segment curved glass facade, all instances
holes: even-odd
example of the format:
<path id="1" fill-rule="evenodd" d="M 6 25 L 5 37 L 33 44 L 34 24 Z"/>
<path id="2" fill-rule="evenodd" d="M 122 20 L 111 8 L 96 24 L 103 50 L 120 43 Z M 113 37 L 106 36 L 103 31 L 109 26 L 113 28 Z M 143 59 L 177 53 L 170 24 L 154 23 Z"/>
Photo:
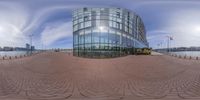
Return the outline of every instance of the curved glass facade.
<path id="1" fill-rule="evenodd" d="M 73 48 L 74 56 L 91 57 L 95 57 L 99 58 L 104 57 L 115 57 L 122 56 L 130 54 L 134 54 L 135 48 L 139 48 L 148 47 L 148 43 L 146 39 L 146 34 L 144 25 L 140 17 L 134 13 L 126 9 L 118 8 L 84 8 L 76 10 L 73 13 Z"/>

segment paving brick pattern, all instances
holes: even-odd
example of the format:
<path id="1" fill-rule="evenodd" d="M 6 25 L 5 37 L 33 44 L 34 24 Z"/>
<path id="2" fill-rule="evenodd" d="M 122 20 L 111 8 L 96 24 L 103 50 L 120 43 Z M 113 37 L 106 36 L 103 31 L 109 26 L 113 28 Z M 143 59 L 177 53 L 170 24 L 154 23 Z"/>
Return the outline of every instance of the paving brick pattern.
<path id="1" fill-rule="evenodd" d="M 194 60 L 190 60 L 180 59 L 173 57 L 161 55 L 153 56 L 129 56 L 117 58 L 109 59 L 93 59 L 73 57 L 73 56 L 68 54 L 62 53 L 43 53 L 30 57 L 26 57 L 18 59 L 8 60 L 0 60 L 0 100 L 200 100 L 200 61 Z"/>

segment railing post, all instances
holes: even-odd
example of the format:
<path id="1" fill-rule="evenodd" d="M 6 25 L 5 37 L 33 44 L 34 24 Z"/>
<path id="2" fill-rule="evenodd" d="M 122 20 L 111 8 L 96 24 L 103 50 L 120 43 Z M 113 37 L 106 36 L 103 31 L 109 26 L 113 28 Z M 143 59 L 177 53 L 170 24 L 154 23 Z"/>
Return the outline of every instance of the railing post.
<path id="1" fill-rule="evenodd" d="M 191 55 L 189 59 L 191 60 L 192 59 Z"/>

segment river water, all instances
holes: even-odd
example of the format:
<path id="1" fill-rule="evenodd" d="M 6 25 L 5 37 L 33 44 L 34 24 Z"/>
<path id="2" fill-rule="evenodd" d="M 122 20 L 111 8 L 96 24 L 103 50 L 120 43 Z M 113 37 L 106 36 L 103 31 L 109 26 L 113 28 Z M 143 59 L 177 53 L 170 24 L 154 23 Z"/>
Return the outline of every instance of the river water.
<path id="1" fill-rule="evenodd" d="M 170 53 L 184 56 L 186 55 L 186 56 L 199 57 L 200 57 L 200 51 L 180 51 L 178 52 L 170 52 Z"/>
<path id="2" fill-rule="evenodd" d="M 0 55 L 1 57 L 4 56 L 17 56 L 29 54 L 28 53 L 27 51 L 0 51 Z"/>

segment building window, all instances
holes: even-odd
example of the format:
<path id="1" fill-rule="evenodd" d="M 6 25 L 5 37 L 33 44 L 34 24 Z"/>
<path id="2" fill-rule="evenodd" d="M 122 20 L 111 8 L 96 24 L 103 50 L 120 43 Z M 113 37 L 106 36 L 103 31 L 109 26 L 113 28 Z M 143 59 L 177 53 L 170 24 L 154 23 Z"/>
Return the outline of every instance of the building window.
<path id="1" fill-rule="evenodd" d="M 83 18 L 79 18 L 79 23 L 83 22 L 84 21 Z"/>
<path id="2" fill-rule="evenodd" d="M 112 27 L 112 21 L 109 21 L 109 27 Z"/>
<path id="3" fill-rule="evenodd" d="M 101 26 L 100 20 L 96 20 L 96 26 Z"/>
<path id="4" fill-rule="evenodd" d="M 79 29 L 85 28 L 84 27 L 84 23 L 82 22 L 83 23 L 79 23 Z"/>
<path id="5" fill-rule="evenodd" d="M 92 42 L 95 43 L 99 43 L 99 33 L 93 33 L 92 36 Z"/>
<path id="6" fill-rule="evenodd" d="M 85 21 L 85 29 L 87 27 L 91 27 L 91 21 L 87 21 L 86 23 Z"/>
<path id="7" fill-rule="evenodd" d="M 85 12 L 89 10 L 86 8 L 83 9 L 84 11 Z"/>
<path id="8" fill-rule="evenodd" d="M 89 20 L 89 16 L 84 16 L 84 21 L 88 21 Z"/>
<path id="9" fill-rule="evenodd" d="M 121 22 L 120 23 L 123 21 L 119 18 L 117 18 L 117 22 Z"/>
<path id="10" fill-rule="evenodd" d="M 79 35 L 84 35 L 84 31 L 79 31 Z"/>
<path id="11" fill-rule="evenodd" d="M 116 12 L 117 19 L 118 18 L 120 18 L 120 12 Z"/>
<path id="12" fill-rule="evenodd" d="M 112 27 L 116 28 L 116 22 L 113 22 L 112 25 Z"/>
<path id="13" fill-rule="evenodd" d="M 119 29 L 120 29 L 120 23 L 118 22 L 116 22 L 116 28 Z"/>
<path id="14" fill-rule="evenodd" d="M 74 24 L 72 25 L 74 25 L 78 24 L 78 20 L 74 20 Z"/>
<path id="15" fill-rule="evenodd" d="M 85 34 L 90 34 L 91 32 L 91 30 L 90 29 L 86 29 L 85 32 Z"/>
<path id="16" fill-rule="evenodd" d="M 87 34 L 86 36 L 85 34 L 85 43 L 91 43 L 91 34 Z"/>
<path id="17" fill-rule="evenodd" d="M 74 25 L 73 31 L 77 31 L 78 29 L 78 25 Z"/>
<path id="18" fill-rule="evenodd" d="M 110 15 L 109 18 L 109 20 L 112 20 L 112 15 Z"/>
<path id="19" fill-rule="evenodd" d="M 105 32 L 100 34 L 101 35 L 100 39 L 101 37 L 100 42 L 103 43 L 108 43 L 108 32 Z"/>
<path id="20" fill-rule="evenodd" d="M 100 17 L 99 14 L 98 16 L 97 14 L 96 19 L 98 19 L 99 21 Z"/>
<path id="21" fill-rule="evenodd" d="M 128 28 L 129 27 L 125 26 L 125 32 L 128 32 Z"/>
<path id="22" fill-rule="evenodd" d="M 78 35 L 76 35 L 78 34 L 74 35 L 74 44 L 78 44 Z"/>

